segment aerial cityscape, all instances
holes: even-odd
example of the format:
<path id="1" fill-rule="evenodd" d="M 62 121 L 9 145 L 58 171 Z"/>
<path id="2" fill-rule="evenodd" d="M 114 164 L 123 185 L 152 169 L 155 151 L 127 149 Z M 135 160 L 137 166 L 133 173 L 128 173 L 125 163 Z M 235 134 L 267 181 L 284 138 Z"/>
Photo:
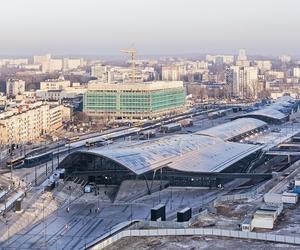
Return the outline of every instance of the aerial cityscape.
<path id="1" fill-rule="evenodd" d="M 90 1 L 76 0 L 11 0 L 0 3 L 1 10 L 0 25 L 0 249 L 84 250 L 199 249 L 300 249 L 300 120 L 300 66 L 299 3 L 292 0 L 244 0 L 185 0 L 144 1 L 132 0 Z"/>

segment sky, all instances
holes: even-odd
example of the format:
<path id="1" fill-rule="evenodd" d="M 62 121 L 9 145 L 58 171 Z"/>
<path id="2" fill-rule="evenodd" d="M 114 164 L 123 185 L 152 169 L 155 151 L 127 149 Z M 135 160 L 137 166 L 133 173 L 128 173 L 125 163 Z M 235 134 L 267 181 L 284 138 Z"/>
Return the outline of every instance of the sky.
<path id="1" fill-rule="evenodd" d="M 0 0 L 0 55 L 28 55 L 50 53 L 60 55 L 115 55 L 120 54 L 119 50 L 134 45 L 140 55 L 148 55 L 197 53 L 201 54 L 210 53 L 219 53 L 230 54 L 235 53 L 240 48 L 245 48 L 250 55 L 278 55 L 283 54 L 300 55 L 300 0 L 295 0 Z"/>

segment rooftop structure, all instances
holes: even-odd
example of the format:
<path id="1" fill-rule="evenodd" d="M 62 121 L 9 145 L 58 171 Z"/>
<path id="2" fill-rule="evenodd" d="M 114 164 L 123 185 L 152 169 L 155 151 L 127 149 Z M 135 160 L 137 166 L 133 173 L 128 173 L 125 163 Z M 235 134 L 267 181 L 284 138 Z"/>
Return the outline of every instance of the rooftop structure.
<path id="1" fill-rule="evenodd" d="M 298 109 L 298 102 L 293 98 L 289 96 L 283 96 L 275 101 L 274 103 L 267 107 L 239 116 L 238 116 L 233 119 L 244 118 L 255 118 L 271 124 L 277 124 L 282 123 L 288 121 L 289 117 L 289 116 L 293 111 L 297 111 Z"/>
<path id="2" fill-rule="evenodd" d="M 89 150 L 75 152 L 71 154 L 60 163 L 60 168 L 65 168 L 67 174 L 71 174 L 87 175 L 91 178 L 98 178 L 98 181 L 105 179 L 117 184 L 125 179 L 136 178 L 136 176 L 149 176 L 146 178 L 155 178 L 155 172 L 159 170 L 164 171 L 166 179 L 171 175 L 179 175 L 178 178 L 184 178 L 185 174 L 218 173 L 226 170 L 230 167 L 256 152 L 260 151 L 263 146 L 258 145 L 227 142 L 220 139 L 202 135 L 192 134 L 185 134 L 183 135 L 175 135 L 145 142 L 141 142 L 128 146 L 109 148 L 97 148 Z M 242 164 L 238 164 L 238 171 L 242 171 Z M 188 181 L 193 181 L 193 178 Z"/>
<path id="3" fill-rule="evenodd" d="M 236 120 L 219 125 L 205 130 L 202 130 L 198 132 L 195 133 L 201 135 L 206 135 L 219 138 L 225 140 L 234 140 L 234 139 L 244 135 L 253 131 L 258 131 L 267 127 L 267 123 L 264 122 L 260 120 L 252 118 L 241 118 Z"/>
<path id="4" fill-rule="evenodd" d="M 262 109 L 245 114 L 234 118 L 234 119 L 241 118 L 254 118 L 259 119 L 268 123 L 275 124 L 282 123 L 288 120 L 289 118 L 289 116 L 271 107 L 267 107 L 267 108 Z"/>

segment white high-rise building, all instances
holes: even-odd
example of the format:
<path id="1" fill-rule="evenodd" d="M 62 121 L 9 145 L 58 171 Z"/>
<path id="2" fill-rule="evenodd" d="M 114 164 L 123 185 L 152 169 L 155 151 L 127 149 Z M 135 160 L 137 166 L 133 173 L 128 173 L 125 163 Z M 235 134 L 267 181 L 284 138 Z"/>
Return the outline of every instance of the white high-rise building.
<path id="1" fill-rule="evenodd" d="M 63 67 L 63 60 L 61 59 L 51 59 L 49 62 L 47 71 L 45 72 L 61 71 Z"/>
<path id="2" fill-rule="evenodd" d="M 267 60 L 256 60 L 255 62 L 259 70 L 263 73 L 266 71 L 267 71 L 271 70 L 272 66 L 272 65 L 271 61 Z"/>
<path id="3" fill-rule="evenodd" d="M 91 76 L 93 77 L 97 77 L 95 78 L 101 79 L 103 74 L 105 71 L 105 66 L 101 64 L 95 64 L 97 65 L 93 65 L 91 68 Z"/>
<path id="4" fill-rule="evenodd" d="M 247 60 L 246 52 L 245 49 L 240 49 L 238 55 L 236 63 L 237 66 L 245 67 L 249 67 L 250 66 L 250 62 L 251 61 Z"/>
<path id="5" fill-rule="evenodd" d="M 162 66 L 162 80 L 165 81 L 178 81 L 180 78 L 180 71 L 179 66 L 175 65 L 165 65 L 167 66 Z"/>
<path id="6" fill-rule="evenodd" d="M 37 64 L 42 66 L 42 72 L 47 73 L 45 72 L 50 72 L 50 61 L 52 60 L 51 58 L 51 54 L 45 54 L 47 55 L 38 56 L 34 56 L 34 64 Z"/>
<path id="7" fill-rule="evenodd" d="M 245 49 L 239 49 L 238 56 L 237 60 L 240 61 L 246 61 L 247 60 L 246 51 Z"/>
<path id="8" fill-rule="evenodd" d="M 24 93 L 25 91 L 25 81 L 16 79 L 8 79 L 6 82 L 6 95 L 9 97 L 19 95 Z"/>
<path id="9" fill-rule="evenodd" d="M 300 78 L 300 68 L 294 68 L 293 71 L 293 76 L 299 78 Z"/>
<path id="10" fill-rule="evenodd" d="M 258 68 L 256 67 L 249 67 L 231 66 L 232 74 L 232 84 L 231 88 L 232 94 L 233 96 L 237 96 L 241 98 L 255 97 L 257 95 L 258 83 Z"/>
<path id="11" fill-rule="evenodd" d="M 64 58 L 63 61 L 63 69 L 65 70 L 69 70 L 76 69 L 82 66 L 83 59 L 77 58 L 79 59 L 74 59 Z"/>
<path id="12" fill-rule="evenodd" d="M 45 55 L 40 56 L 38 55 L 39 56 L 35 56 L 33 57 L 34 61 L 34 64 L 42 64 L 46 62 L 50 61 L 51 57 L 51 54 L 47 54 Z"/>
<path id="13" fill-rule="evenodd" d="M 280 57 L 279 55 L 279 60 L 283 63 L 289 63 L 291 60 L 291 56 L 287 55 L 281 55 Z"/>
<path id="14" fill-rule="evenodd" d="M 228 64 L 233 64 L 234 60 L 234 56 L 228 55 L 206 55 L 206 61 L 212 62 L 215 63 L 219 63 L 217 62 L 221 63 Z"/>

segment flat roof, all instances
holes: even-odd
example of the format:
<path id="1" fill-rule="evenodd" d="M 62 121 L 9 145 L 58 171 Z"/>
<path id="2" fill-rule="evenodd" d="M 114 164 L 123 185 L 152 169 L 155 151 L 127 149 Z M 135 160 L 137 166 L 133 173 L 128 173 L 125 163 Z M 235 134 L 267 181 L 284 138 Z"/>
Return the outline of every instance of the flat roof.
<path id="1" fill-rule="evenodd" d="M 105 90 L 108 91 L 108 90 L 115 91 L 148 91 L 153 90 L 168 89 L 179 88 L 183 88 L 183 82 L 181 81 L 156 81 L 154 82 L 133 83 L 128 83 L 124 84 L 120 83 L 120 84 L 105 83 L 97 82 L 93 82 L 89 83 L 88 88 L 89 91 Z"/>
<path id="2" fill-rule="evenodd" d="M 195 132 L 197 133 L 195 134 L 217 137 L 224 140 L 229 140 L 235 137 L 246 133 L 251 131 L 262 127 L 267 125 L 268 124 L 260 120 L 253 118 L 241 118 L 236 120 L 235 120 L 207 129 Z"/>
<path id="3" fill-rule="evenodd" d="M 218 138 L 195 134 L 185 134 L 183 135 L 173 135 L 154 140 L 135 143 L 131 145 L 108 148 L 97 148 L 86 150 L 78 151 L 72 154 L 84 153 L 101 156 L 112 160 L 127 168 L 138 175 L 161 168 L 165 166 L 181 171 L 190 172 L 219 172 L 223 170 L 247 156 L 263 148 L 263 146 L 259 145 L 237 143 L 224 141 Z"/>

